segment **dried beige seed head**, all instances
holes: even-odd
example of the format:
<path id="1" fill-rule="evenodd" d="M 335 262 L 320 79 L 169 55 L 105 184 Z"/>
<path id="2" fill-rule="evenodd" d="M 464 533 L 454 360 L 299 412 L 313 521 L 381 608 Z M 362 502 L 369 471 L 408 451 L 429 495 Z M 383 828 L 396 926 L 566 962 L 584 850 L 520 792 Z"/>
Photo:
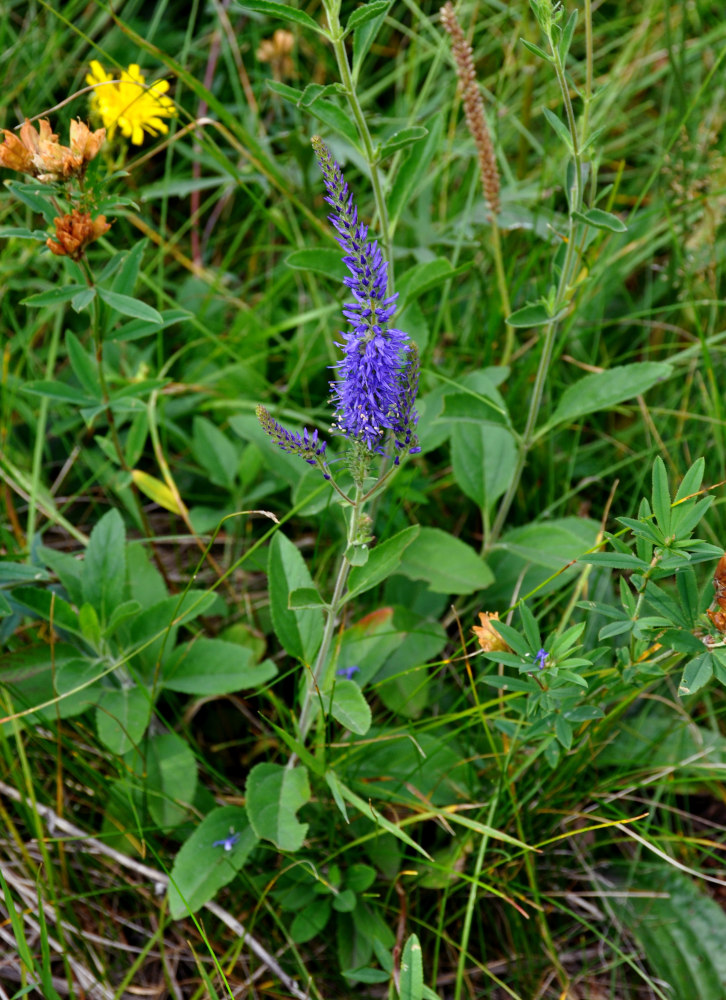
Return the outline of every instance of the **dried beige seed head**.
<path id="1" fill-rule="evenodd" d="M 465 37 L 454 10 L 453 4 L 449 0 L 440 10 L 441 23 L 452 38 L 452 50 L 460 83 L 467 125 L 476 145 L 484 195 L 490 212 L 490 216 L 496 217 L 500 210 L 500 180 L 493 146 L 485 115 L 483 102 L 477 82 L 471 47 Z"/>

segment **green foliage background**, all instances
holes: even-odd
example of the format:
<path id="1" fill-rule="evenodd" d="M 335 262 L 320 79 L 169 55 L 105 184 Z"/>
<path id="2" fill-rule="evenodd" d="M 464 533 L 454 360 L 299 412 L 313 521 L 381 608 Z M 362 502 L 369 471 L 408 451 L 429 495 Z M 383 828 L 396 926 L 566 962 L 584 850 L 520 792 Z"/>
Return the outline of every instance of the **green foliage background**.
<path id="1" fill-rule="evenodd" d="M 93 58 L 112 71 L 139 62 L 149 81 L 166 76 L 179 113 L 170 134 L 131 148 L 118 139 L 90 169 L 114 226 L 87 254 L 101 291 L 91 308 L 77 267 L 15 231 L 50 232 L 55 211 L 10 179 L 0 203 L 0 320 L 4 334 L 0 397 L 0 775 L 5 836 L 5 926 L 14 942 L 0 985 L 46 997 L 93 987 L 109 998 L 152 983 L 166 996 L 295 995 L 537 997 L 721 997 L 723 993 L 723 666 L 718 648 L 702 652 L 714 566 L 723 545 L 724 146 L 724 20 L 718 3 L 580 3 L 567 66 L 569 90 L 588 148 L 587 201 L 628 227 L 590 228 L 561 317 L 522 476 L 500 521 L 538 376 L 543 340 L 542 309 L 569 238 L 568 149 L 544 111 L 565 120 L 556 74 L 523 41 L 546 47 L 533 10 L 525 3 L 463 3 L 457 13 L 471 42 L 501 175 L 500 235 L 506 297 L 513 312 L 541 303 L 508 328 L 474 144 L 464 124 L 451 52 L 434 3 L 342 3 L 339 19 L 360 18 L 347 43 L 355 92 L 381 161 L 376 165 L 390 229 L 381 235 L 372 174 L 338 71 L 321 4 L 209 3 L 9 2 L 0 21 L 3 127 L 46 114 L 65 138 L 69 118 L 89 116 L 84 79 Z M 310 136 L 320 132 L 343 167 L 363 218 L 390 251 L 400 309 L 395 320 L 421 350 L 420 454 L 407 460 L 376 507 L 373 532 L 390 556 L 355 570 L 334 648 L 337 664 L 360 672 L 337 683 L 308 748 L 298 742 L 295 722 L 346 536 L 341 509 L 317 471 L 274 448 L 253 415 L 260 402 L 287 426 L 330 430 L 327 400 L 346 290 Z M 586 684 L 536 711 L 539 678 L 520 666 L 541 646 L 565 663 L 567 635 L 585 664 L 563 665 Z M 526 597 L 509 624 L 513 660 L 481 656 L 470 632 L 481 611 L 506 613 Z M 278 63 L 260 60 L 260 45 L 282 26 L 293 33 L 291 49 Z M 670 508 L 679 484 L 701 456 L 688 484 L 711 505 Z M 115 419 L 110 427 L 92 331 L 93 315 L 104 324 L 102 369 Z M 88 836 L 120 854 L 96 853 Z M 515 351 L 503 367 L 509 328 Z M 300 766 L 280 773 L 293 752 Z"/>

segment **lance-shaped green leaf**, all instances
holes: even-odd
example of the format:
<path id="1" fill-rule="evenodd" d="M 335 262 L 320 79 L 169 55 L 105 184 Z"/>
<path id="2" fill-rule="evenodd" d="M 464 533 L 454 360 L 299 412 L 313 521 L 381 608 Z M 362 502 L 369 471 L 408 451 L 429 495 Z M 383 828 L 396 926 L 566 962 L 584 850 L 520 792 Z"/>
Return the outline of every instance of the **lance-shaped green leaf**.
<path id="1" fill-rule="evenodd" d="M 587 375 L 565 390 L 550 420 L 540 434 L 551 428 L 560 424 L 570 422 L 584 415 L 606 409 L 624 401 L 644 393 L 656 383 L 669 377 L 672 372 L 672 366 L 666 363 L 654 362 L 637 362 L 629 365 L 617 366 L 604 372 Z"/>
<path id="2" fill-rule="evenodd" d="M 401 958 L 399 992 L 400 1000 L 423 1000 L 424 992 L 423 967 L 421 946 L 416 934 L 411 934 L 405 944 Z"/>

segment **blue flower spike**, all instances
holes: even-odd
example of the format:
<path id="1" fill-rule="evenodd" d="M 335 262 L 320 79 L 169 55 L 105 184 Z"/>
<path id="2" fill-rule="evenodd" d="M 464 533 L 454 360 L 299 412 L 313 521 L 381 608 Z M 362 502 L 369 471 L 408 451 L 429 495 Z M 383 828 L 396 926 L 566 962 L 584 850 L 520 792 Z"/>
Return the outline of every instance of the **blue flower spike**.
<path id="1" fill-rule="evenodd" d="M 415 403 L 419 381 L 419 361 L 417 348 L 404 332 L 389 325 L 395 312 L 397 295 L 388 295 L 388 266 L 376 241 L 368 241 L 368 226 L 358 222 L 358 211 L 340 167 L 319 136 L 314 136 L 312 143 L 327 191 L 326 200 L 333 210 L 328 218 L 338 234 L 337 239 L 344 253 L 342 260 L 351 274 L 343 280 L 354 301 L 344 304 L 342 312 L 349 329 L 340 332 L 343 357 L 335 366 L 337 378 L 330 383 L 334 414 L 332 430 L 348 438 L 353 446 L 353 453 L 366 460 L 373 454 L 385 455 L 386 447 L 392 443 L 394 464 L 398 465 L 402 455 L 420 452 L 415 430 L 418 419 Z M 281 449 L 319 467 L 326 478 L 330 478 L 325 457 L 326 442 L 318 440 L 317 430 L 310 432 L 305 427 L 301 434 L 292 433 L 277 423 L 263 406 L 257 406 L 257 416 L 264 430 Z"/>
<path id="2" fill-rule="evenodd" d="M 397 295 L 387 295 L 388 266 L 376 241 L 368 242 L 368 227 L 358 222 L 358 212 L 340 167 L 319 136 L 314 136 L 312 143 L 327 189 L 326 200 L 333 210 L 328 219 L 338 233 L 338 241 L 344 252 L 343 260 L 351 274 L 343 280 L 355 300 L 343 306 L 343 315 L 351 329 L 341 332 L 344 357 L 336 366 L 338 379 L 331 383 L 333 404 L 335 408 L 335 428 L 349 438 L 363 443 L 369 451 L 382 453 L 386 432 L 391 432 L 398 447 L 413 452 L 419 451 L 414 431 L 418 417 L 413 405 L 418 385 L 418 356 L 404 331 L 388 326 L 395 312 Z"/>
<path id="3" fill-rule="evenodd" d="M 549 655 L 542 647 L 535 656 L 537 662 L 540 670 L 545 668 L 546 662 Z"/>
<path id="4" fill-rule="evenodd" d="M 240 833 L 235 833 L 230 829 L 230 835 L 223 839 L 213 842 L 212 847 L 223 847 L 224 851 L 228 852 L 231 851 L 240 838 Z"/>

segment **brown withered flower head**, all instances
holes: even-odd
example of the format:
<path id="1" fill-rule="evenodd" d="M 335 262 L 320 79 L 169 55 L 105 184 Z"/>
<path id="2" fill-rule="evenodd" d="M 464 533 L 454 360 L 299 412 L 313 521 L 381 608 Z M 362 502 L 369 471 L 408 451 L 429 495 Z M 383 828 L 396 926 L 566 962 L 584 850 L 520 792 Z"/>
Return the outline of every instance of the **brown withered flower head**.
<path id="1" fill-rule="evenodd" d="M 258 61 L 270 63 L 274 78 L 280 80 L 294 75 L 294 65 L 290 55 L 294 45 L 294 37 L 292 33 L 284 29 L 277 29 L 271 38 L 262 40 L 256 54 Z"/>
<path id="2" fill-rule="evenodd" d="M 0 147 L 0 165 L 34 177 L 44 183 L 49 183 L 82 177 L 89 163 L 97 154 L 105 139 L 105 128 L 92 132 L 80 120 L 70 123 L 70 147 L 59 144 L 57 135 L 53 133 L 48 119 L 40 119 L 37 129 L 26 119 L 18 134 L 5 129 L 0 130 L 4 140 Z"/>
<path id="3" fill-rule="evenodd" d="M 110 229 L 111 224 L 107 223 L 104 215 L 99 215 L 96 219 L 92 219 L 91 214 L 74 209 L 71 213 L 54 219 L 56 234 L 56 241 L 48 237 L 47 244 L 53 254 L 60 256 L 67 256 L 76 262 L 80 260 L 87 246 Z"/>
<path id="4" fill-rule="evenodd" d="M 475 626 L 471 629 L 476 636 L 481 648 L 486 652 L 511 652 L 511 649 L 502 637 L 491 624 L 492 620 L 499 620 L 499 613 L 481 612 L 479 615 L 481 626 Z"/>

